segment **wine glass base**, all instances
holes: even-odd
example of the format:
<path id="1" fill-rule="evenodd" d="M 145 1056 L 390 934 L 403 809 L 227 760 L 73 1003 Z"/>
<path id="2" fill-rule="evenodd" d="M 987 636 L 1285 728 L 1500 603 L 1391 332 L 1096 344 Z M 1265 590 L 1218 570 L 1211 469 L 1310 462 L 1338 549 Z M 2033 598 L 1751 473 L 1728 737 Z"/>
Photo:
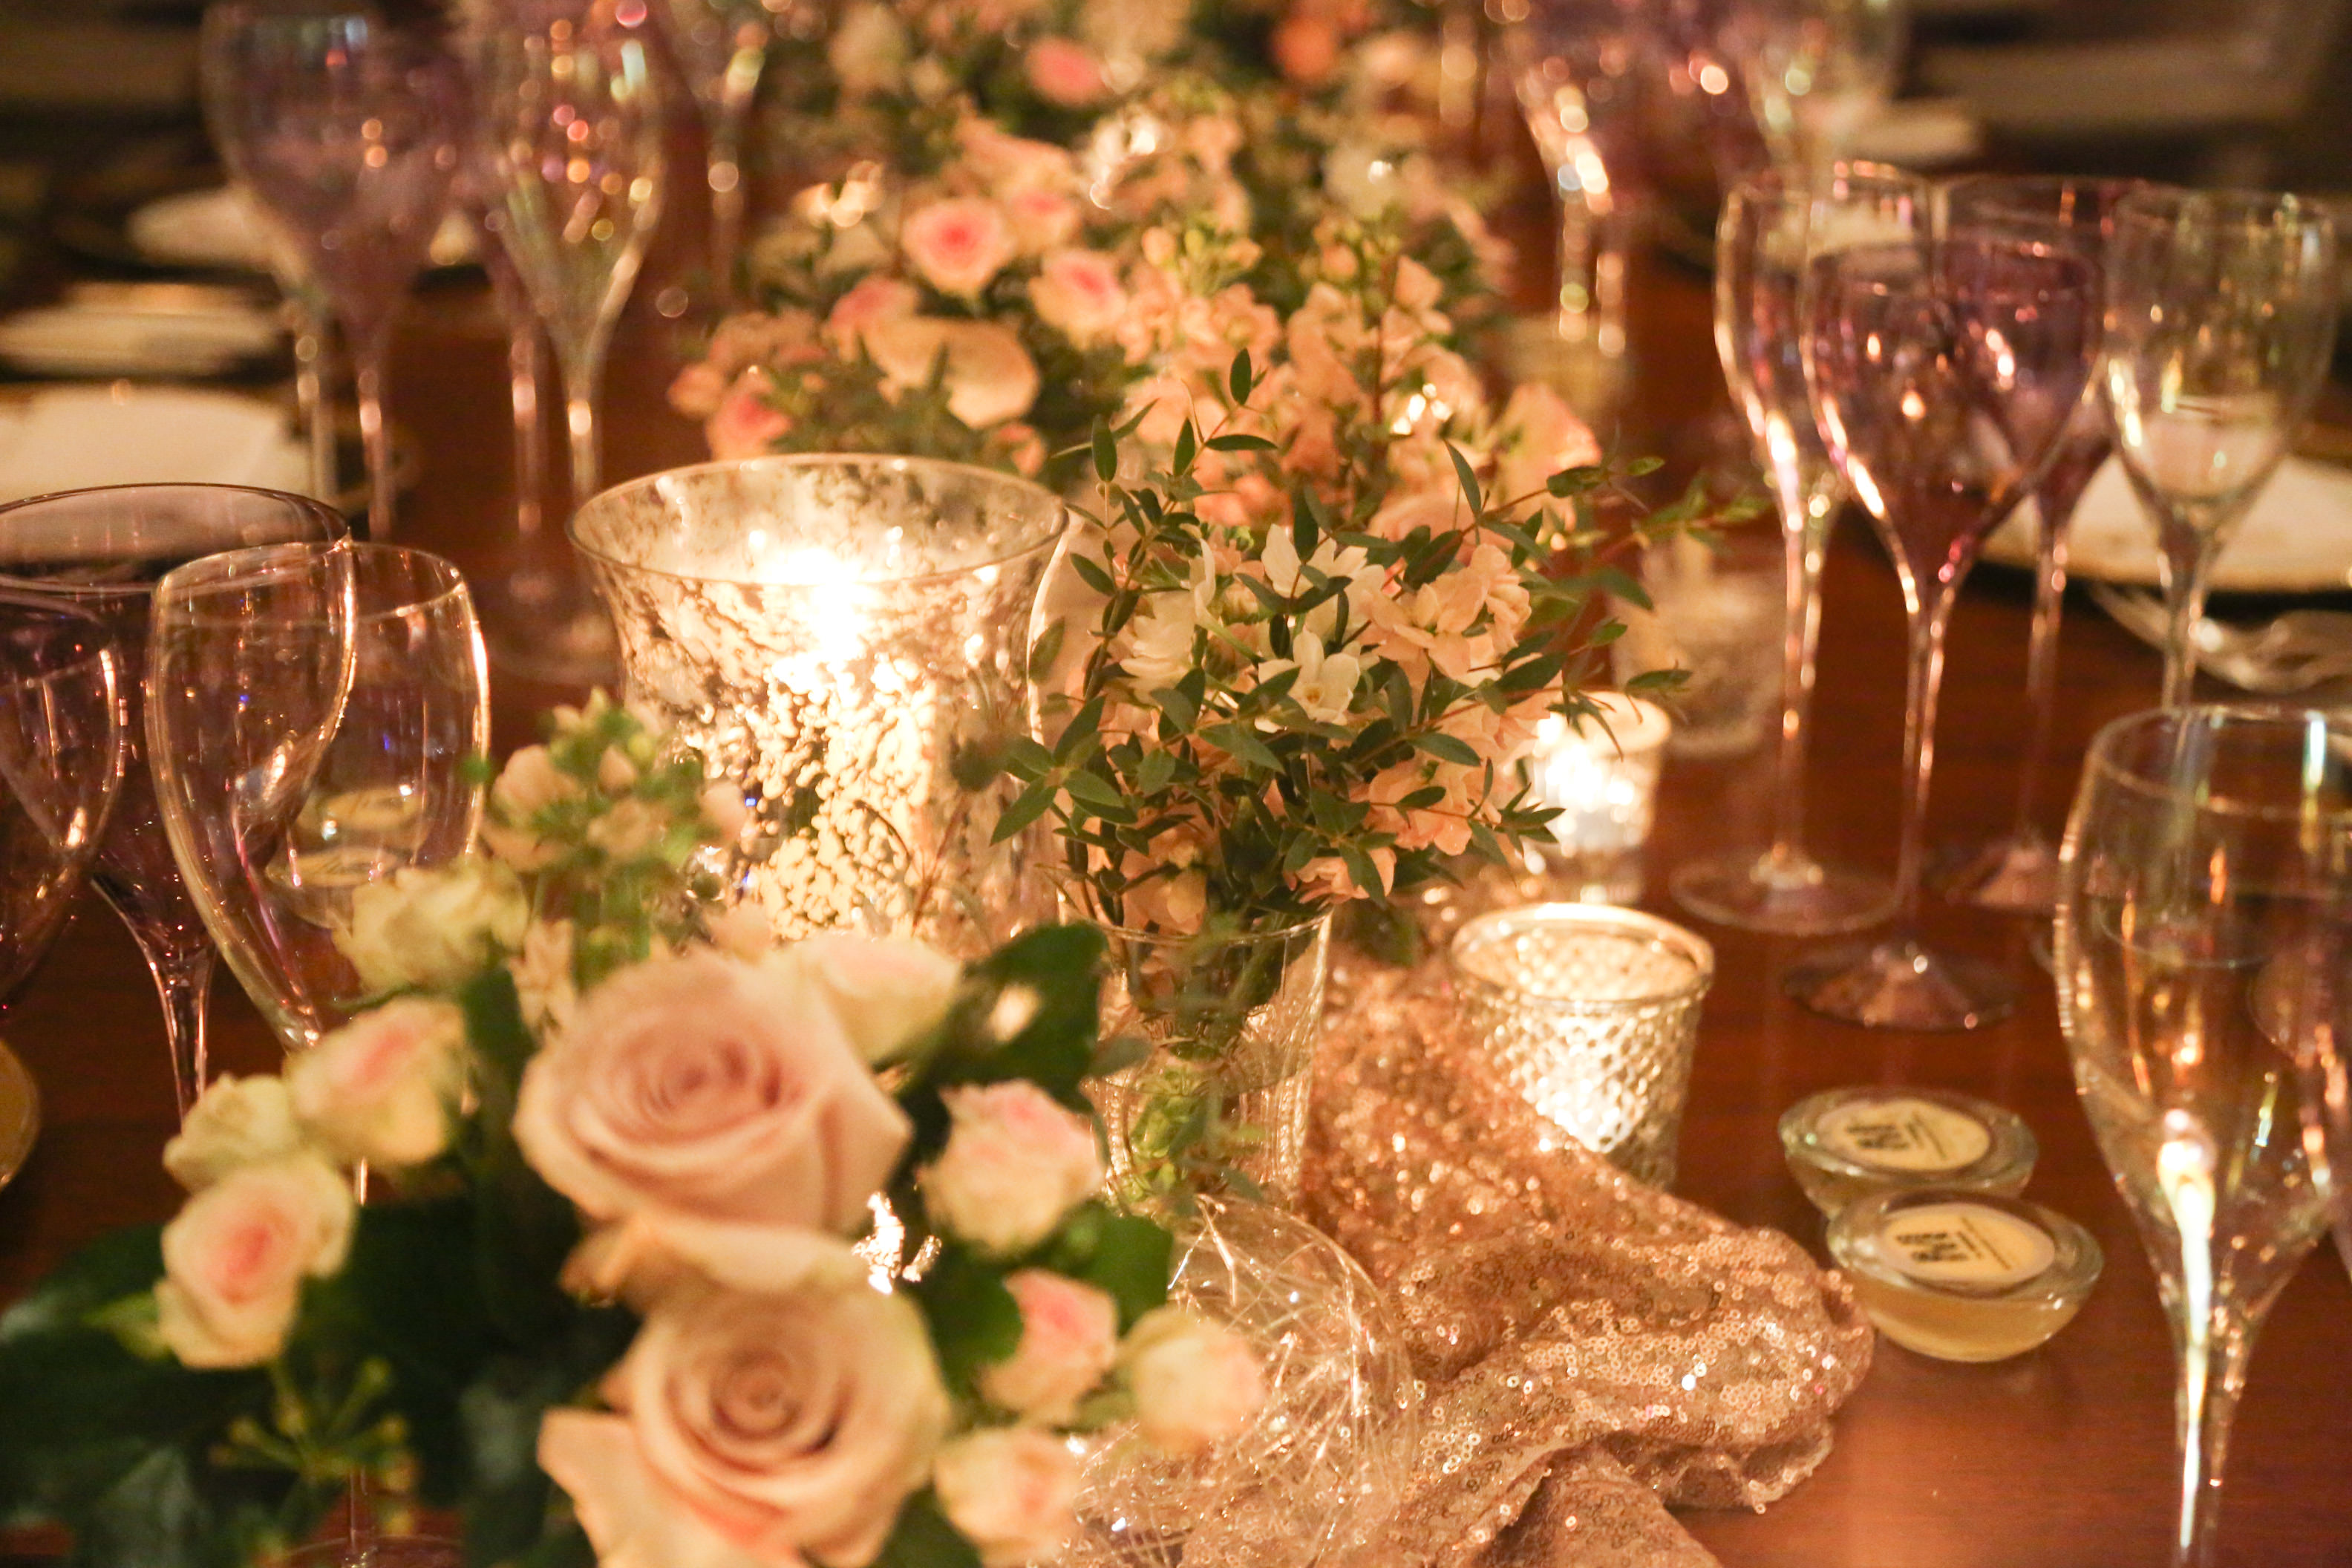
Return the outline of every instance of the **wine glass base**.
<path id="1" fill-rule="evenodd" d="M 1851 868 L 1820 863 L 1802 855 L 1782 856 L 1768 851 L 1741 851 L 1689 863 L 1678 868 L 1669 879 L 1669 891 L 1678 905 L 1699 919 L 1726 927 L 1783 935 L 1828 935 L 1861 930 L 1885 921 L 1893 907 L 1893 889 L 1887 879 Z"/>
<path id="2" fill-rule="evenodd" d="M 585 583 L 567 574 L 520 571 L 485 591 L 480 607 L 488 653 L 495 668 L 520 678 L 562 687 L 616 686 L 622 674 L 617 638 L 608 614 Z"/>
<path id="3" fill-rule="evenodd" d="M 1979 961 L 1930 951 L 1910 938 L 1892 937 L 1872 944 L 1849 944 L 1812 954 L 1793 966 L 1783 978 L 1783 991 L 1801 1005 L 1823 1016 L 1864 1027 L 1927 1031 L 1958 1031 L 1984 1026 L 2005 1017 L 2014 1006 L 2016 988 L 2001 969 Z"/>
<path id="4" fill-rule="evenodd" d="M 426 1536 L 386 1535 L 323 1542 L 293 1552 L 288 1560 L 293 1568 L 460 1568 L 464 1556 L 462 1545 L 456 1541 Z"/>
<path id="5" fill-rule="evenodd" d="M 37 1088 L 26 1067 L 4 1043 L 0 1043 L 0 1188 L 5 1188 L 30 1155 L 40 1124 L 40 1102 Z"/>
<path id="6" fill-rule="evenodd" d="M 2011 836 L 1981 847 L 1937 881 L 1940 891 L 1953 903 L 2018 914 L 2048 914 L 2055 909 L 2059 868 L 2057 849 L 2037 833 Z"/>

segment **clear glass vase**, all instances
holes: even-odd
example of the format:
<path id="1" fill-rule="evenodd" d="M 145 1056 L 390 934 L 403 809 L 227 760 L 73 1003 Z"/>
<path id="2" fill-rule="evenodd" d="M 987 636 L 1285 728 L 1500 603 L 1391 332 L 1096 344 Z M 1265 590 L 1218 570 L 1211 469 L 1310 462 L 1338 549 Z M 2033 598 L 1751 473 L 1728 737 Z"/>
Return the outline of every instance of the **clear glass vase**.
<path id="1" fill-rule="evenodd" d="M 1107 1133 L 1113 1191 L 1128 1203 L 1144 1203 L 1178 1192 L 1230 1188 L 1281 1205 L 1295 1197 L 1304 1155 L 1312 1066 L 1319 1033 L 1328 965 L 1330 917 L 1327 915 L 1265 933 L 1169 935 L 1107 927 L 1109 952 L 1101 1022 L 1104 1037 L 1131 1037 L 1145 1048 L 1140 1060 L 1087 1086 Z"/>
<path id="2" fill-rule="evenodd" d="M 780 941 L 840 926 L 919 936 L 959 956 L 974 956 L 1052 911 L 1034 830 L 994 842 L 997 823 L 1017 792 L 996 761 L 1028 728 L 1027 629 L 1039 583 L 1069 514 L 1057 497 L 1012 477 L 952 463 L 900 458 L 815 455 L 711 463 L 659 473 L 604 492 L 577 512 L 571 530 L 614 616 L 630 700 L 649 709 L 702 757 L 712 776 L 741 785 L 751 821 L 714 865 L 724 900 L 759 907 Z"/>

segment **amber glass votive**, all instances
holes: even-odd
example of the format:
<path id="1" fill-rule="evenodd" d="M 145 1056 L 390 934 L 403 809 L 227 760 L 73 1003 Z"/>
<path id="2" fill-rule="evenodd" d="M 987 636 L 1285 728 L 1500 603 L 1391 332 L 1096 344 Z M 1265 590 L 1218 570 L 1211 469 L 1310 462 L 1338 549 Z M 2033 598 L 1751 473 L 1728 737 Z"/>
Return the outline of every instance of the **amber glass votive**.
<path id="1" fill-rule="evenodd" d="M 2000 1107 L 1968 1095 L 1936 1089 L 1879 1086 L 1833 1089 L 1801 1100 L 1781 1115 L 1778 1131 L 1791 1175 L 1822 1214 L 1832 1216 L 1849 1204 L 1874 1193 L 1931 1186 L 2013 1195 L 2026 1186 L 2038 1154 L 2037 1142 L 2021 1119 Z"/>
<path id="2" fill-rule="evenodd" d="M 1469 920 L 1454 936 L 1450 952 L 1465 1026 L 1482 1037 L 1501 1076 L 1538 1112 L 1636 1178 L 1662 1186 L 1671 1184 L 1701 1004 L 1714 973 L 1713 949 L 1702 939 L 1670 922 L 1639 911 L 1599 905 L 1555 903 L 1501 910 Z"/>
<path id="3" fill-rule="evenodd" d="M 2072 1321 L 2104 1267 L 2096 1240 L 2081 1226 L 2052 1210 L 2014 1197 L 1941 1188 L 1880 1193 L 1848 1205 L 1832 1221 L 1827 1240 L 1832 1256 L 1852 1279 L 1857 1297 L 1873 1322 L 1899 1346 L 1938 1359 L 1978 1363 L 2005 1359 L 2035 1349 Z"/>

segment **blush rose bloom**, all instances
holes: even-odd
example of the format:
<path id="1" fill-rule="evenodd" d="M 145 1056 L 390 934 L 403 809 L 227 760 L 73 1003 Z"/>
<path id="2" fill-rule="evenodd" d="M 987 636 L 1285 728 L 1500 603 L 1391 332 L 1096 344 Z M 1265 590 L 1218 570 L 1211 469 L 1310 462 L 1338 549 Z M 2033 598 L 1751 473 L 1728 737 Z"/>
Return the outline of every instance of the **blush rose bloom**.
<path id="1" fill-rule="evenodd" d="M 1015 255 L 1015 243 L 1003 211 L 991 201 L 964 197 L 941 200 L 918 210 L 903 222 L 899 243 L 915 269 L 943 292 L 967 298 L 976 297 Z"/>
<path id="2" fill-rule="evenodd" d="M 260 1365 L 278 1355 L 297 1312 L 303 1279 L 335 1274 L 347 1256 L 355 1206 L 348 1179 L 314 1152 L 240 1167 L 195 1194 L 162 1232 L 164 1279 L 155 1287 L 159 1334 L 182 1363 L 196 1369 Z"/>
<path id="3" fill-rule="evenodd" d="M 978 1552 L 984 1568 L 1019 1568 L 1020 1564 L 1051 1563 L 1062 1553 L 1075 1527 L 1075 1503 L 1081 1478 L 1079 1463 L 1063 1440 L 1034 1428 L 977 1430 L 949 1444 L 938 1455 L 932 1480 L 943 1512 Z"/>
<path id="4" fill-rule="evenodd" d="M 1084 348 L 1108 338 L 1129 310 L 1129 297 L 1121 284 L 1117 262 L 1109 256 L 1092 250 L 1064 250 L 1046 257 L 1030 288 L 1031 298 L 1041 318 Z"/>
<path id="5" fill-rule="evenodd" d="M 260 1074 L 241 1079 L 225 1074 L 207 1086 L 175 1136 L 166 1143 L 163 1160 L 168 1173 L 192 1194 L 209 1186 L 240 1168 L 300 1153 L 308 1143 L 282 1078 Z"/>
<path id="6" fill-rule="evenodd" d="M 657 1229 L 667 1217 L 769 1226 L 810 1241 L 851 1234 L 866 1222 L 867 1200 L 889 1174 L 910 1132 L 905 1118 L 860 1061 L 821 989 L 768 966 L 747 964 L 706 949 L 637 964 L 606 981 L 583 999 L 569 1028 L 533 1057 L 522 1078 L 513 1131 L 527 1158 L 547 1181 L 597 1221 L 635 1220 Z"/>
<path id="7" fill-rule="evenodd" d="M 1050 37 L 1033 44 L 1024 57 L 1024 73 L 1031 87 L 1045 100 L 1065 108 L 1082 108 L 1100 100 L 1108 90 L 1100 63 L 1087 47 L 1067 38 Z"/>
<path id="8" fill-rule="evenodd" d="M 918 312 L 920 295 L 914 286 L 901 279 L 871 274 L 852 288 L 836 301 L 826 318 L 825 333 L 845 354 L 863 341 L 868 331 L 885 322 L 907 320 Z"/>
<path id="9" fill-rule="evenodd" d="M 950 1137 L 938 1160 L 922 1173 L 921 1184 L 932 1217 L 951 1234 L 1001 1257 L 1024 1252 L 1051 1235 L 1070 1209 L 1099 1191 L 1103 1173 L 1092 1124 L 1056 1103 L 1033 1082 L 1015 1080 L 984 1086 L 948 1089 L 942 1093 L 951 1117 Z"/>
<path id="10" fill-rule="evenodd" d="M 677 1292 L 656 1304 L 602 1389 L 612 1413 L 556 1409 L 542 1418 L 537 1454 L 541 1467 L 571 1497 L 603 1568 L 745 1568 L 753 1564 L 863 1568 L 879 1554 L 906 1498 L 924 1482 L 951 1415 L 920 1315 L 908 1300 L 858 1286 L 777 1296 L 706 1289 Z"/>
<path id="11" fill-rule="evenodd" d="M 982 1370 L 978 1381 L 979 1391 L 995 1405 L 1033 1421 L 1063 1426 L 1074 1421 L 1079 1403 L 1108 1374 L 1118 1356 L 1118 1308 L 1112 1298 L 1097 1288 L 1045 1269 L 1024 1269 L 1009 1275 L 1004 1282 L 1022 1313 L 1022 1335 L 1013 1355 Z"/>
<path id="12" fill-rule="evenodd" d="M 1132 1329 L 1119 1354 L 1121 1374 L 1136 1404 L 1138 1424 L 1147 1441 L 1165 1452 L 1181 1456 L 1198 1453 L 1240 1432 L 1265 1401 L 1264 1373 L 1255 1354 L 1238 1332 L 1183 1308 L 1169 1306 L 1147 1313 Z"/>
<path id="13" fill-rule="evenodd" d="M 791 431 L 792 419 L 768 402 L 774 385 L 767 372 L 754 368 L 737 378 L 704 426 L 705 441 L 713 458 L 723 461 L 766 455 L 774 441 Z"/>
<path id="14" fill-rule="evenodd" d="M 583 793 L 578 782 L 557 768 L 546 745 L 531 745 L 515 752 L 490 790 L 491 811 L 481 830 L 484 843 L 501 859 L 521 872 L 542 868 L 557 858 L 557 847 L 540 838 L 530 826 L 530 819 L 544 807 Z"/>
<path id="15" fill-rule="evenodd" d="M 814 987 L 826 998 L 855 1050 L 868 1064 L 879 1065 L 894 1058 L 903 1047 L 944 1019 L 962 978 L 962 965 L 922 942 L 903 937 L 869 937 L 845 931 L 817 932 L 779 952 L 773 962 L 797 982 Z"/>
<path id="16" fill-rule="evenodd" d="M 527 903 L 513 868 L 495 861 L 470 857 L 436 868 L 404 867 L 389 879 L 362 885 L 353 893 L 350 922 L 334 933 L 334 942 L 354 966 L 363 985 L 372 993 L 453 986 L 519 948 L 530 916 Z"/>
<path id="17" fill-rule="evenodd" d="M 895 393 L 929 385 L 935 369 L 940 370 L 950 412 L 970 428 L 981 431 L 1027 414 L 1041 388 L 1040 374 L 1014 332 L 999 323 L 919 318 L 877 323 L 866 334 L 866 350 L 885 376 L 885 390 Z"/>
<path id="18" fill-rule="evenodd" d="M 334 1152 L 348 1160 L 399 1168 L 425 1164 L 447 1148 L 451 1114 L 465 1087 L 467 1059 L 466 1015 L 446 1000 L 409 995 L 362 1015 L 291 1058 L 285 1075 L 295 1114 Z"/>

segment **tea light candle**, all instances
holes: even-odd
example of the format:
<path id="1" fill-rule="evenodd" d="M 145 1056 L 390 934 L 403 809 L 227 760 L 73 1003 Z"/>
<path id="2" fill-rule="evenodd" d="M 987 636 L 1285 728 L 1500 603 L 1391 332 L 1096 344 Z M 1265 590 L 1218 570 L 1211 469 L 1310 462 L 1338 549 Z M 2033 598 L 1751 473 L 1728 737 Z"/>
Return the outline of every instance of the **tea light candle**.
<path id="1" fill-rule="evenodd" d="M 1592 694 L 1601 712 L 1573 726 L 1557 714 L 1547 719 L 1538 735 L 1532 766 L 1534 792 L 1542 804 L 1560 811 L 1551 826 L 1572 879 L 1581 874 L 1583 883 L 1572 889 L 1582 901 L 1624 903 L 1638 898 L 1641 889 L 1640 852 L 1651 831 L 1663 748 L 1672 731 L 1671 720 L 1657 705 L 1615 692 Z"/>
<path id="2" fill-rule="evenodd" d="M 1788 1109 L 1778 1128 L 1790 1173 L 1818 1209 L 1831 1216 L 1856 1200 L 1878 1192 L 1931 1186 L 2011 1196 L 2023 1189 L 2031 1175 L 2039 1149 L 2031 1131 L 2013 1112 L 1973 1097 L 1939 1089 L 1877 1087 L 1834 1089 L 1810 1097 Z"/>
<path id="3" fill-rule="evenodd" d="M 1946 1188 L 1880 1193 L 1849 1205 L 1831 1223 L 1830 1252 L 1853 1282 L 1857 1298 L 1875 1325 L 1899 1346 L 1938 1359 L 1977 1363 L 2005 1359 L 2038 1347 L 2072 1321 L 2104 1267 L 2102 1251 L 2088 1231 L 2062 1215 L 2017 1198 Z"/>

